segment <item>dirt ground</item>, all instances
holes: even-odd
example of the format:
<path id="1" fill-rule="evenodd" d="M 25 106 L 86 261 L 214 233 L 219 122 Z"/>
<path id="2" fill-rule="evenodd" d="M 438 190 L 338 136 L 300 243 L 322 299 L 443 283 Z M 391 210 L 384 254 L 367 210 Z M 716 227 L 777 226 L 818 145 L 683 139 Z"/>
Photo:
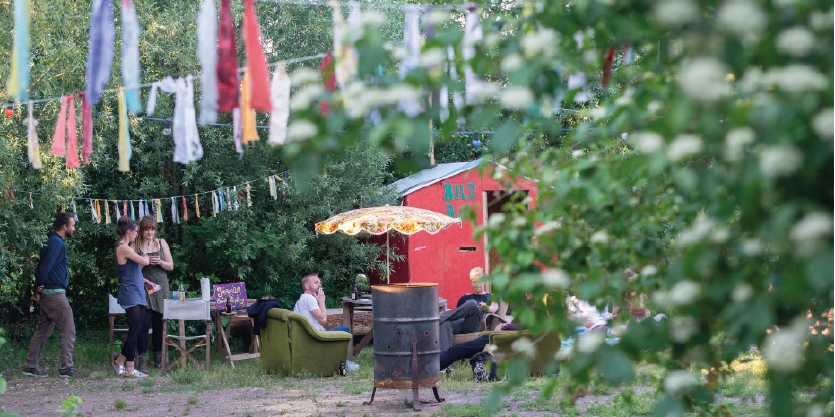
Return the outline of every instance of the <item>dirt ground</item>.
<path id="1" fill-rule="evenodd" d="M 7 412 L 17 413 L 23 416 L 56 416 L 55 411 L 70 394 L 82 397 L 83 402 L 78 411 L 87 416 L 173 416 L 214 414 L 241 416 L 307 415 L 398 415 L 411 412 L 411 391 L 399 390 L 378 390 L 373 405 L 363 405 L 370 397 L 370 391 L 354 394 L 345 394 L 343 386 L 332 378 L 303 380 L 290 387 L 282 387 L 280 383 L 270 387 L 219 388 L 212 390 L 210 386 L 197 391 L 178 391 L 178 385 L 164 377 L 153 378 L 153 386 L 137 385 L 139 381 L 110 378 L 97 380 L 94 375 L 88 379 L 65 380 L 53 377 L 43 379 L 20 377 L 9 380 L 7 393 L 1 397 Z M 442 391 L 443 405 L 479 404 L 485 396 Z M 439 409 L 430 389 L 422 389 L 420 393 L 424 414 L 438 413 Z M 126 404 L 117 409 L 115 400 L 123 400 Z"/>

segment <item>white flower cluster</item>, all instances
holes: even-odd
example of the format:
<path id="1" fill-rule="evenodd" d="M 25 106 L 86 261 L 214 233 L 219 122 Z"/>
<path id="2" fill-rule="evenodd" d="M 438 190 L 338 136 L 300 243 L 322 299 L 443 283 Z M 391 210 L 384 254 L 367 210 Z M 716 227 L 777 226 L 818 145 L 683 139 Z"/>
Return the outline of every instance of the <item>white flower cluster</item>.
<path id="1" fill-rule="evenodd" d="M 602 230 L 595 232 L 590 238 L 589 242 L 593 245 L 598 244 L 607 245 L 609 241 L 609 237 L 607 233 L 603 230 Z"/>
<path id="2" fill-rule="evenodd" d="M 535 230 L 534 234 L 537 236 L 553 231 L 561 227 L 560 223 L 556 221 L 550 221 L 545 223 L 541 226 Z"/>
<path id="3" fill-rule="evenodd" d="M 570 279 L 568 274 L 564 270 L 560 269 L 549 268 L 542 274 L 543 284 L 545 287 L 553 289 L 554 288 L 567 289 L 570 284 Z"/>
<path id="4" fill-rule="evenodd" d="M 674 28 L 697 20 L 699 16 L 699 10 L 696 4 L 689 0 L 667 0 L 656 3 L 653 12 L 653 16 L 660 26 Z"/>
<path id="5" fill-rule="evenodd" d="M 320 97 L 325 91 L 322 85 L 318 83 L 309 83 L 304 85 L 291 97 L 290 104 L 291 110 L 296 111 L 308 109 L 312 103 Z"/>
<path id="6" fill-rule="evenodd" d="M 767 24 L 767 17 L 757 4 L 750 0 L 730 0 L 721 5 L 717 14 L 720 27 L 728 33 L 734 34 L 742 37 L 756 39 L 760 34 Z"/>
<path id="7" fill-rule="evenodd" d="M 665 391 L 674 395 L 685 391 L 699 384 L 698 379 L 694 373 L 687 370 L 680 369 L 678 370 L 671 370 L 667 372 L 664 382 Z"/>
<path id="8" fill-rule="evenodd" d="M 812 120 L 812 127 L 817 135 L 826 140 L 831 140 L 833 136 L 833 127 L 835 124 L 835 109 L 831 108 L 827 108 L 820 111 Z"/>
<path id="9" fill-rule="evenodd" d="M 827 78 L 813 67 L 803 64 L 793 64 L 781 67 L 776 67 L 769 69 L 764 75 L 761 71 L 755 70 L 750 70 L 743 80 L 743 89 L 746 91 L 752 91 L 755 87 L 766 88 L 774 86 L 788 93 L 800 93 L 808 91 L 816 91 L 823 90 L 828 87 L 828 82 Z"/>
<path id="10" fill-rule="evenodd" d="M 288 126 L 287 135 L 288 140 L 295 141 L 306 139 L 315 136 L 318 132 L 318 127 L 310 121 L 305 119 L 299 119 L 294 121 Z"/>
<path id="11" fill-rule="evenodd" d="M 760 168 L 763 175 L 768 178 L 775 178 L 789 176 L 799 169 L 803 162 L 803 155 L 794 145 L 774 145 L 763 150 L 760 156 Z"/>
<path id="12" fill-rule="evenodd" d="M 642 276 L 647 277 L 655 275 L 657 272 L 657 267 L 653 265 L 648 265 L 644 267 L 643 267 L 639 275 Z"/>
<path id="13" fill-rule="evenodd" d="M 512 350 L 521 354 L 525 356 L 529 360 L 534 360 L 536 353 L 536 347 L 527 337 L 523 337 L 518 339 L 511 344 Z"/>
<path id="14" fill-rule="evenodd" d="M 668 291 L 660 290 L 655 292 L 653 296 L 654 303 L 665 308 L 669 308 L 677 305 L 681 306 L 691 304 L 699 298 L 701 293 L 701 288 L 699 284 L 688 280 L 684 280 L 677 283 Z"/>
<path id="15" fill-rule="evenodd" d="M 551 57 L 555 55 L 559 44 L 556 32 L 552 29 L 546 28 L 544 29 L 540 29 L 534 32 L 526 34 L 521 41 L 521 46 L 527 58 L 531 58 L 539 56 L 547 57 Z"/>
<path id="16" fill-rule="evenodd" d="M 488 220 L 488 226 L 491 227 L 499 227 L 504 223 L 505 219 L 505 215 L 502 213 L 493 213 L 495 214 L 491 214 Z"/>
<path id="17" fill-rule="evenodd" d="M 672 161 L 680 161 L 697 154 L 701 153 L 703 146 L 702 138 L 698 135 L 688 134 L 684 134 L 676 137 L 672 143 L 667 147 L 667 157 Z"/>
<path id="18" fill-rule="evenodd" d="M 605 107 L 601 107 L 599 106 L 594 108 L 589 111 L 589 116 L 593 119 L 591 120 L 597 121 L 606 117 L 607 116 L 607 112 Z"/>
<path id="19" fill-rule="evenodd" d="M 776 43 L 776 47 L 778 51 L 786 55 L 797 57 L 807 56 L 815 46 L 815 38 L 811 31 L 801 26 L 795 26 L 782 31 L 778 35 Z"/>
<path id="20" fill-rule="evenodd" d="M 749 127 L 738 127 L 729 130 L 726 136 L 724 156 L 726 160 L 733 162 L 742 160 L 744 155 L 745 149 L 755 141 L 755 133 L 753 129 Z"/>
<path id="21" fill-rule="evenodd" d="M 605 337 L 605 332 L 586 332 L 577 336 L 576 345 L 578 351 L 585 353 L 592 353 L 597 351 L 599 347 L 603 345 Z"/>
<path id="22" fill-rule="evenodd" d="M 718 100 L 728 92 L 728 84 L 726 80 L 726 76 L 728 70 L 724 63 L 712 57 L 703 56 L 686 61 L 683 65 L 679 73 L 679 83 L 683 91 L 689 96 L 697 100 L 708 102 L 712 102 Z"/>
<path id="23" fill-rule="evenodd" d="M 500 101 L 502 106 L 509 109 L 520 110 L 527 108 L 534 99 L 533 93 L 525 87 L 519 86 L 512 87 L 509 87 L 501 92 Z"/>
<path id="24" fill-rule="evenodd" d="M 690 228 L 680 233 L 676 240 L 677 246 L 684 247 L 696 244 L 702 242 L 708 235 L 714 227 L 715 223 L 712 219 L 704 215 L 699 215 L 694 221 Z"/>
<path id="25" fill-rule="evenodd" d="M 754 293 L 753 288 L 750 284 L 746 283 L 738 283 L 733 289 L 731 293 L 731 299 L 735 302 L 743 302 L 748 300 L 752 297 Z"/>
<path id="26" fill-rule="evenodd" d="M 800 256 L 805 257 L 817 253 L 819 249 L 825 247 L 826 243 L 823 238 L 831 235 L 833 226 L 832 218 L 829 214 L 819 212 L 807 214 L 793 226 L 789 234 L 791 240 L 796 254 Z"/>
<path id="27" fill-rule="evenodd" d="M 524 64 L 524 62 L 521 56 L 515 53 L 513 53 L 503 58 L 501 64 L 501 68 L 503 72 L 507 73 L 511 73 Z"/>
<path id="28" fill-rule="evenodd" d="M 661 135 L 654 132 L 639 132 L 629 136 L 631 142 L 640 153 L 654 153 L 660 151 L 664 146 L 664 141 Z"/>
<path id="29" fill-rule="evenodd" d="M 692 317 L 673 317 L 669 323 L 669 333 L 673 341 L 677 343 L 686 343 L 694 335 L 698 333 L 698 321 Z"/>
<path id="30" fill-rule="evenodd" d="M 769 368 L 778 372 L 789 372 L 797 369 L 803 364 L 803 354 L 804 344 L 808 330 L 808 326 L 804 318 L 796 318 L 789 327 L 775 331 L 766 337 L 763 348 L 763 356 L 766 360 Z"/>
<path id="31" fill-rule="evenodd" d="M 444 63 L 447 56 L 446 52 L 441 48 L 434 47 L 426 50 L 421 54 L 420 59 L 420 64 L 422 67 L 429 68 L 441 65 Z"/>

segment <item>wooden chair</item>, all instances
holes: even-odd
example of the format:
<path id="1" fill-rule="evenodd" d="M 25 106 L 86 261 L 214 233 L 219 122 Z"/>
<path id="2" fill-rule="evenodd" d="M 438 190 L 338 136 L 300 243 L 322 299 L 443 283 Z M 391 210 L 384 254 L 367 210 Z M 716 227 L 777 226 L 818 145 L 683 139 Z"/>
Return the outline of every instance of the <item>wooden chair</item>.
<path id="1" fill-rule="evenodd" d="M 116 348 L 124 343 L 126 337 L 128 332 L 127 324 L 124 324 L 124 327 L 116 327 L 120 316 L 125 316 L 126 312 L 118 303 L 117 299 L 110 294 L 108 295 L 109 311 L 109 344 L 110 360 L 111 366 L 115 366 L 115 359 L 118 355 L 119 352 L 116 352 Z M 151 341 L 152 329 L 149 329 L 148 333 L 149 341 L 149 346 L 151 346 Z M 118 325 L 123 326 L 120 322 Z"/>
<path id="2" fill-rule="evenodd" d="M 207 372 L 210 368 L 210 333 L 211 329 L 210 302 L 199 299 L 181 301 L 165 299 L 163 317 L 165 323 L 169 320 L 179 320 L 179 335 L 167 335 L 167 324 L 163 325 L 163 364 L 166 372 L 172 369 L 174 365 L 179 364 L 180 368 L 185 368 L 189 360 L 197 366 L 205 366 Z M 206 325 L 205 334 L 197 336 L 185 336 L 185 320 L 194 321 L 204 321 Z M 202 347 L 206 349 L 205 362 L 201 362 L 191 355 L 193 351 Z M 175 362 L 169 363 L 168 353 L 169 347 L 174 347 L 180 354 L 180 358 Z M 198 342 L 187 349 L 187 342 L 197 341 Z"/>

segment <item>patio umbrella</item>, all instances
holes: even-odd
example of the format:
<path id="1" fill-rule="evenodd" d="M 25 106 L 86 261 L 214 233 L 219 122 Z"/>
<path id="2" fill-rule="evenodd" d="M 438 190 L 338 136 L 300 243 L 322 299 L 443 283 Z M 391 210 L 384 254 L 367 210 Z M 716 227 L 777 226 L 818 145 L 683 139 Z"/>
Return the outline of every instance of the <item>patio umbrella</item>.
<path id="1" fill-rule="evenodd" d="M 373 235 L 386 234 L 387 284 L 389 281 L 389 231 L 395 231 L 405 235 L 410 235 L 423 231 L 434 235 L 453 224 L 461 225 L 461 219 L 448 216 L 428 210 L 413 207 L 401 206 L 391 206 L 387 205 L 380 207 L 362 208 L 335 215 L 328 219 L 315 224 L 316 234 L 330 234 L 341 232 L 350 235 L 356 235 L 363 232 Z"/>

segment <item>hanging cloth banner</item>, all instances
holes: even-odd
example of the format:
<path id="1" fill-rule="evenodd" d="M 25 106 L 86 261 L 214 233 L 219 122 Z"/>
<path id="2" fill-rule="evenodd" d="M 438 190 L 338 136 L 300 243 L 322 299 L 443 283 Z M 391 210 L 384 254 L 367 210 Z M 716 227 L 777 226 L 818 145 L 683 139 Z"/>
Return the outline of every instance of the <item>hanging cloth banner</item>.
<path id="1" fill-rule="evenodd" d="M 51 152 L 56 155 L 66 155 L 66 163 L 68 168 L 76 168 L 80 167 L 78 158 L 77 141 L 76 116 L 74 102 L 74 97 L 71 95 L 62 97 L 59 113 L 54 132 Z M 68 149 L 64 146 L 68 136 Z M 69 111 L 67 108 L 67 103 L 69 103 Z"/>
<path id="2" fill-rule="evenodd" d="M 140 63 L 138 46 L 141 29 L 137 19 L 134 7 L 130 0 L 121 0 L 122 49 L 122 81 L 126 91 L 126 98 L 128 109 L 135 114 L 141 112 L 142 107 L 139 98 Z"/>
<path id="3" fill-rule="evenodd" d="M 628 43 L 625 43 L 622 49 L 623 59 L 623 64 L 626 65 L 631 65 L 634 61 L 634 51 L 632 46 Z"/>
<path id="4" fill-rule="evenodd" d="M 118 204 L 118 201 L 114 201 L 114 206 L 117 222 L 118 220 L 118 219 L 122 217 L 121 214 Z"/>
<path id="5" fill-rule="evenodd" d="M 92 216 L 94 222 L 98 223 L 96 212 L 96 211 L 93 200 L 89 200 L 91 208 L 91 212 Z"/>
<path id="6" fill-rule="evenodd" d="M 271 89 L 272 111 L 270 119 L 270 129 L 267 143 L 273 145 L 281 145 L 285 143 L 290 110 L 289 105 L 291 85 L 291 81 L 282 63 L 277 63 L 274 71 Z"/>
<path id="7" fill-rule="evenodd" d="M 154 113 L 157 97 L 157 90 L 161 89 L 166 92 L 175 93 L 176 97 L 173 121 L 173 138 L 175 146 L 173 160 L 186 165 L 203 157 L 203 149 L 199 139 L 194 104 L 194 95 L 192 77 L 190 75 L 183 78 L 174 79 L 169 76 L 161 81 L 153 83 L 151 90 L 149 94 L 146 113 L 150 116 Z"/>
<path id="8" fill-rule="evenodd" d="M 237 187 L 233 187 L 232 191 L 233 195 L 232 200 L 232 206 L 235 211 L 239 211 L 239 202 L 237 192 Z"/>
<path id="9" fill-rule="evenodd" d="M 132 220 L 136 220 L 134 207 L 134 203 L 132 202 L 130 202 L 130 217 Z"/>
<path id="10" fill-rule="evenodd" d="M 83 92 L 78 94 L 82 100 L 82 156 L 85 165 L 89 164 L 89 158 L 92 153 L 92 132 L 93 128 L 92 121 L 91 104 L 87 98 L 86 94 Z"/>
<path id="11" fill-rule="evenodd" d="M 251 77 L 250 69 L 248 67 L 244 74 L 242 85 L 242 91 L 241 100 L 242 104 L 241 109 L 242 117 L 242 144 L 246 144 L 250 142 L 254 142 L 259 140 L 256 127 L 255 118 L 255 112 L 252 106 L 251 98 L 252 94 Z"/>
<path id="12" fill-rule="evenodd" d="M 188 215 L 186 201 L 185 196 L 182 196 L 183 214 L 183 219 L 184 221 L 188 221 Z"/>
<path id="13" fill-rule="evenodd" d="M 198 196 L 199 195 L 195 194 L 195 207 L 197 219 L 198 218 L 202 217 L 200 215 L 199 205 Z"/>
<path id="14" fill-rule="evenodd" d="M 201 66 L 202 95 L 201 95 L 199 124 L 215 123 L 217 118 L 217 101 L 218 97 L 217 84 L 217 63 L 216 59 L 217 47 L 217 27 L 214 0 L 204 0 L 197 22 L 197 40 L 198 44 L 197 51 Z"/>
<path id="15" fill-rule="evenodd" d="M 268 112 L 272 110 L 272 106 L 269 94 L 270 90 L 269 75 L 266 60 L 260 38 L 260 32 L 254 6 L 255 0 L 245 0 L 243 22 L 243 27 L 245 46 L 247 57 L 247 72 L 249 72 L 251 77 L 250 92 L 250 103 L 253 109 Z M 246 143 L 246 135 L 243 142 Z"/>
<path id="16" fill-rule="evenodd" d="M 155 212 L 157 216 L 157 222 L 160 223 L 164 223 L 164 218 L 162 212 L 162 210 L 161 199 L 157 199 L 155 200 L 156 204 L 156 208 Z"/>
<path id="17" fill-rule="evenodd" d="M 99 224 L 102 222 L 101 205 L 99 200 L 95 200 L 95 204 L 97 221 Z"/>
<path id="18" fill-rule="evenodd" d="M 75 201 L 73 199 L 72 203 L 73 207 L 73 213 L 74 221 L 77 222 L 78 222 L 78 213 Z M 30 208 L 33 208 L 31 200 L 31 192 L 30 195 Z"/>
<path id="19" fill-rule="evenodd" d="M 270 194 L 273 199 L 276 200 L 277 196 L 275 184 L 275 180 L 274 176 L 270 176 L 268 179 L 269 186 L 270 190 Z"/>
<path id="20" fill-rule="evenodd" d="M 141 199 L 138 204 L 139 208 L 138 210 L 139 212 L 139 220 L 141 220 L 145 215 L 145 211 Z"/>
<path id="21" fill-rule="evenodd" d="M 174 198 L 175 197 L 171 197 L 171 204 L 172 222 L 176 224 L 180 224 L 179 215 L 177 209 L 177 203 Z"/>
<path id="22" fill-rule="evenodd" d="M 483 40 L 483 33 L 479 21 L 477 7 L 471 4 L 467 6 L 467 14 L 465 26 L 465 31 L 463 39 L 463 49 L 462 54 L 465 62 L 467 63 L 465 67 L 465 95 L 467 104 L 473 104 L 481 92 L 483 84 L 481 80 L 476 76 L 469 62 L 475 57 L 475 44 Z"/>
<path id="23" fill-rule="evenodd" d="M 320 72 L 322 75 L 322 80 L 325 90 L 332 93 L 335 92 L 335 88 L 336 84 L 334 70 L 334 62 L 332 54 L 329 52 L 323 59 L 320 65 Z M 319 106 L 320 114 L 325 117 L 330 110 L 330 103 L 326 100 L 320 100 Z"/>
<path id="24" fill-rule="evenodd" d="M 147 200 L 143 200 L 144 208 L 144 216 L 151 216 L 152 213 L 151 212 L 149 209 L 148 202 Z"/>
<path id="25" fill-rule="evenodd" d="M 248 208 L 252 206 L 251 193 L 251 188 L 249 183 L 247 183 L 246 186 L 247 204 Z"/>
<path id="26" fill-rule="evenodd" d="M 108 200 L 104 200 L 105 212 L 106 217 L 104 218 L 106 219 L 105 222 L 106 224 L 110 224 L 111 222 L 111 220 L 109 212 L 109 205 L 107 204 Z"/>
<path id="27" fill-rule="evenodd" d="M 119 140 L 118 147 L 119 161 L 118 170 L 122 172 L 129 172 L 130 168 L 129 161 L 132 156 L 132 150 L 130 142 L 130 137 L 127 116 L 127 110 L 125 102 L 125 92 L 123 87 L 118 87 L 117 94 L 119 118 Z"/>
<path id="28" fill-rule="evenodd" d="M 16 97 L 21 101 L 27 101 L 29 93 L 30 30 L 29 29 L 31 17 L 31 0 L 14 0 L 14 23 L 13 46 L 11 61 L 11 69 L 6 88 L 6 94 L 10 97 Z"/>
<path id="29" fill-rule="evenodd" d="M 237 52 L 231 9 L 231 0 L 221 0 L 220 15 L 220 20 L 217 44 L 217 64 L 216 69 L 217 77 L 217 90 L 218 94 L 217 111 L 230 112 L 235 108 L 239 106 L 239 89 Z"/>
<path id="30" fill-rule="evenodd" d="M 123 200 L 123 214 L 125 217 L 129 217 L 128 210 L 127 208 L 128 202 L 127 200 Z"/>
<path id="31" fill-rule="evenodd" d="M 212 196 L 212 205 L 213 211 L 212 216 L 216 218 L 216 215 L 219 210 L 219 199 L 214 190 L 211 192 Z"/>
<path id="32" fill-rule="evenodd" d="M 113 9 L 111 0 L 93 0 L 90 29 L 90 38 L 86 74 L 86 86 L 85 93 L 92 106 L 97 104 L 101 94 L 109 78 L 113 59 L 115 34 Z"/>
<path id="33" fill-rule="evenodd" d="M 37 122 L 33 116 L 33 104 L 31 100 L 28 103 L 28 117 L 26 121 L 27 127 L 27 150 L 29 161 L 33 168 L 37 169 L 41 169 L 41 163 L 38 139 L 36 130 Z"/>

